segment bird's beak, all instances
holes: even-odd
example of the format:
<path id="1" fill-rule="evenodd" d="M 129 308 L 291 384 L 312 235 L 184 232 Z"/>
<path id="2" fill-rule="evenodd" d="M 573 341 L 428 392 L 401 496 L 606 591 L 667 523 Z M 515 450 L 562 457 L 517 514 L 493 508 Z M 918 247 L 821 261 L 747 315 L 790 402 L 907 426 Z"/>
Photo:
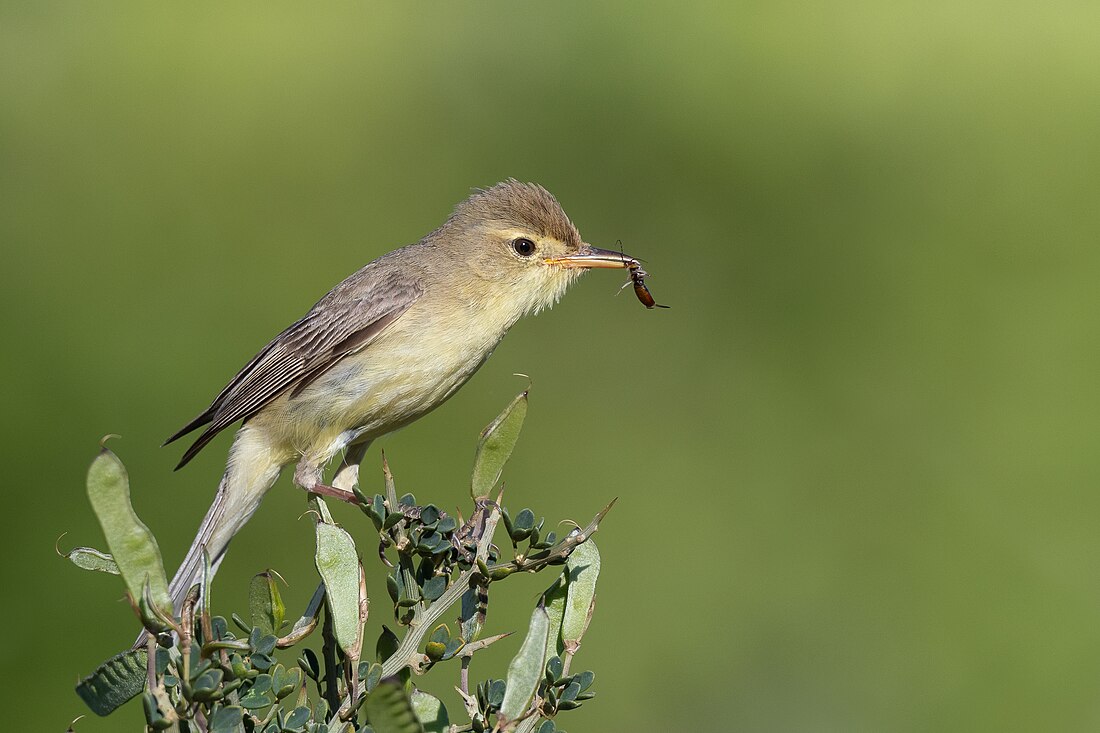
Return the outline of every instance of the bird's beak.
<path id="1" fill-rule="evenodd" d="M 561 257 L 551 258 L 544 260 L 546 264 L 569 268 L 627 268 L 641 266 L 638 260 L 620 252 L 616 251 L 597 248 L 587 244 L 583 244 L 577 253 Z"/>

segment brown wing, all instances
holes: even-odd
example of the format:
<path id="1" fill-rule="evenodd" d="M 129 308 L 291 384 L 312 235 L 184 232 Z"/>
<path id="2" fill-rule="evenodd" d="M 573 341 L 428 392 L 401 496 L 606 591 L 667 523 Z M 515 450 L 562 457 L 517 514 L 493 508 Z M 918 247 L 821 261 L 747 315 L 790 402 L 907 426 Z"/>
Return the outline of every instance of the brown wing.
<path id="1" fill-rule="evenodd" d="M 247 420 L 287 389 L 294 388 L 294 397 L 307 385 L 345 357 L 367 347 L 382 331 L 404 313 L 423 292 L 420 283 L 389 268 L 367 266 L 330 292 L 301 319 L 281 333 L 252 359 L 228 384 L 205 411 L 168 439 L 165 445 L 204 425 L 210 425 L 183 455 L 176 470 L 187 463 L 219 432 L 239 420 Z"/>

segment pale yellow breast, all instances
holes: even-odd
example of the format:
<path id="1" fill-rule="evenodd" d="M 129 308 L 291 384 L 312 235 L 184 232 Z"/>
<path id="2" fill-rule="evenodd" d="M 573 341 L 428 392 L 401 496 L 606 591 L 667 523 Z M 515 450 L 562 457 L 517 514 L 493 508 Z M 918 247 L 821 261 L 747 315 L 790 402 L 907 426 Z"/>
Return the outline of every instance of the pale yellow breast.
<path id="1" fill-rule="evenodd" d="M 281 396 L 254 418 L 290 449 L 319 463 L 326 462 L 352 439 L 376 438 L 406 425 L 441 404 L 472 376 L 499 342 L 513 319 L 493 316 L 493 309 L 441 308 L 421 300 L 364 350 L 342 360 L 295 397 Z"/>

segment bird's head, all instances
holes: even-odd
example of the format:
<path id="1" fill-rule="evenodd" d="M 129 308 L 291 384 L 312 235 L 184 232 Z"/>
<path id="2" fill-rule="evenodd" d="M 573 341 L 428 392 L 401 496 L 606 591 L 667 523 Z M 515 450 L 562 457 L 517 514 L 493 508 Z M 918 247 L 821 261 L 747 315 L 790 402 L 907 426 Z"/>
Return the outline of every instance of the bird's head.
<path id="1" fill-rule="evenodd" d="M 489 188 L 477 191 L 458 206 L 445 224 L 431 236 L 431 241 L 449 251 L 456 268 L 462 268 L 470 277 L 465 289 L 485 307 L 503 307 L 516 312 L 516 317 L 552 306 L 581 274 L 592 268 L 624 268 L 639 264 L 636 260 L 619 252 L 596 248 L 584 242 L 577 230 L 553 195 L 539 185 L 510 179 Z"/>

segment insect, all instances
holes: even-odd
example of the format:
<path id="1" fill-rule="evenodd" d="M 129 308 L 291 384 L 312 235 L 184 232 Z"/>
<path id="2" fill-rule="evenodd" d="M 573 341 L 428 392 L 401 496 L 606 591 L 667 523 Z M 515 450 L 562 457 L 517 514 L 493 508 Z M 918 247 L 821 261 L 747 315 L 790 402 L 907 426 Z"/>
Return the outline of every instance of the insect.
<path id="1" fill-rule="evenodd" d="M 637 261 L 632 261 L 628 266 L 630 273 L 630 280 L 621 287 L 620 291 L 629 285 L 633 285 L 635 294 L 638 299 L 647 309 L 658 308 L 669 308 L 669 306 L 656 303 L 644 281 L 648 274 L 640 265 Z"/>
<path id="2" fill-rule="evenodd" d="M 637 298 L 647 309 L 658 308 L 671 308 L 669 306 L 656 303 L 644 281 L 648 274 L 642 267 L 638 260 L 631 258 L 628 260 L 623 254 L 623 260 L 630 273 L 630 280 L 620 288 L 620 292 L 628 286 L 632 284 Z M 622 252 L 622 243 L 619 239 L 620 253 Z"/>

